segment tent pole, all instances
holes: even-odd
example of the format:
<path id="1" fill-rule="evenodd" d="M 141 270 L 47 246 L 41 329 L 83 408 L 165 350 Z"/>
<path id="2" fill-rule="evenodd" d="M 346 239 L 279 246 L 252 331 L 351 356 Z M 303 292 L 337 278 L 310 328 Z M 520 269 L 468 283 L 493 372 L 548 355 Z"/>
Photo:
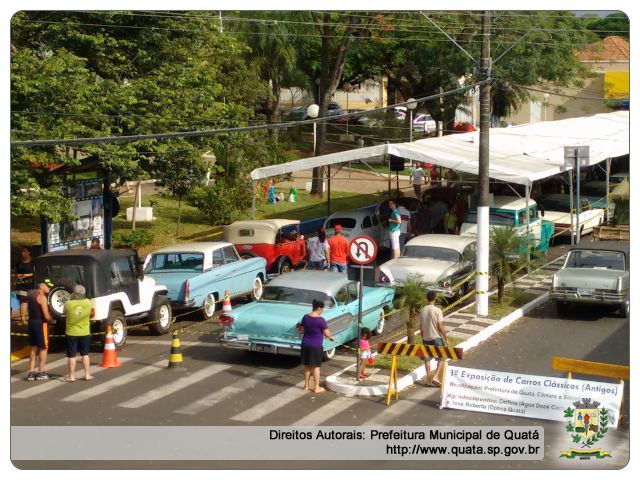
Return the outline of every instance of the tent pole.
<path id="1" fill-rule="evenodd" d="M 327 216 L 331 216 L 331 165 L 327 165 Z"/>
<path id="2" fill-rule="evenodd" d="M 251 216 L 252 220 L 255 220 L 256 205 L 256 201 L 257 189 L 256 187 L 257 181 L 253 181 L 252 184 L 252 197 Z"/>
<path id="3" fill-rule="evenodd" d="M 610 204 L 611 200 L 610 193 L 610 176 L 611 158 L 606 158 L 606 191 L 607 207 L 605 213 L 606 222 L 610 222 L 611 219 L 609 218 L 610 212 Z"/>
<path id="4" fill-rule="evenodd" d="M 388 194 L 390 197 L 391 193 L 391 173 L 390 156 L 387 155 L 388 169 Z"/>
<path id="5" fill-rule="evenodd" d="M 569 183 L 570 213 L 570 237 L 571 245 L 574 245 L 574 235 L 571 231 L 573 229 L 574 221 L 574 208 L 573 185 L 573 171 L 570 169 L 568 173 L 569 177 Z"/>
<path id="6" fill-rule="evenodd" d="M 526 217 L 527 226 L 526 230 L 527 246 L 527 259 L 526 257 L 527 266 L 526 264 L 527 274 L 531 273 L 530 272 L 531 254 L 530 256 L 531 247 L 530 249 L 532 243 L 530 239 L 530 217 L 529 208 L 530 192 L 530 188 L 529 184 L 525 184 L 525 197 Z"/>

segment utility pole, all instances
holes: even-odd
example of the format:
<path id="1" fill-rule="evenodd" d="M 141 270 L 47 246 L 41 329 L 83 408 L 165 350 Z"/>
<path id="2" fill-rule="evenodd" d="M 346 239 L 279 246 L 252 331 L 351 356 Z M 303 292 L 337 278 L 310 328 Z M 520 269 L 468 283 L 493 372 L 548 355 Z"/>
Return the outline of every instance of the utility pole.
<path id="1" fill-rule="evenodd" d="M 219 32 L 222 34 L 224 32 L 223 25 L 222 11 L 219 11 Z"/>
<path id="2" fill-rule="evenodd" d="M 477 226 L 476 291 L 476 314 L 480 316 L 488 316 L 488 310 L 490 230 L 489 219 L 489 165 L 490 93 L 490 83 L 486 82 L 480 86 L 480 130 L 478 182 Z M 490 35 L 490 11 L 484 11 L 482 15 L 482 41 L 480 65 L 480 80 L 485 81 L 491 78 Z"/>

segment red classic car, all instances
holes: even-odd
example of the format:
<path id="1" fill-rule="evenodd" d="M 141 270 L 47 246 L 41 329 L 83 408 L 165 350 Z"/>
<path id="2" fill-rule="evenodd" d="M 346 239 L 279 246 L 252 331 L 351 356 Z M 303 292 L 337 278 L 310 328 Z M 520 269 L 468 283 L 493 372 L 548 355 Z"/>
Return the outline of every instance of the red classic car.
<path id="1" fill-rule="evenodd" d="M 278 219 L 265 219 L 267 220 L 237 221 L 224 227 L 224 240 L 228 242 L 233 243 L 241 257 L 245 258 L 258 256 L 267 259 L 266 271 L 271 274 L 279 274 L 288 272 L 296 268 L 303 268 L 306 264 L 307 248 L 304 236 L 300 235 L 298 226 L 300 222 L 296 220 Z"/>

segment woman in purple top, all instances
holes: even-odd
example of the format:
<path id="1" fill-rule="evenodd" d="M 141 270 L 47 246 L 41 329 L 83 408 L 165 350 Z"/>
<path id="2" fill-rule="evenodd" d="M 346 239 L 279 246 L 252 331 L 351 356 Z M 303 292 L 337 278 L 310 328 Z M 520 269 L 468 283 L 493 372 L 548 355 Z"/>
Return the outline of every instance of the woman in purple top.
<path id="1" fill-rule="evenodd" d="M 310 377 L 313 372 L 314 383 L 315 387 L 312 392 L 319 393 L 326 390 L 320 386 L 320 366 L 322 362 L 323 354 L 323 339 L 325 337 L 334 342 L 335 340 L 328 328 L 326 320 L 321 315 L 324 307 L 324 303 L 318 300 L 313 300 L 312 305 L 313 310 L 310 314 L 306 314 L 297 325 L 297 330 L 303 334 L 301 348 L 301 358 L 305 368 L 304 381 L 304 390 L 311 390 L 310 385 Z"/>

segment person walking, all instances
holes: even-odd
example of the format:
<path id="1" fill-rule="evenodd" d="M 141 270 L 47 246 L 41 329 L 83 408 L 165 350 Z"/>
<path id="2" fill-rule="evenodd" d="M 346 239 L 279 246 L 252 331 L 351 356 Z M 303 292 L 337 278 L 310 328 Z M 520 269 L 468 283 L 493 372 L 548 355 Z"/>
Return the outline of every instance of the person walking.
<path id="1" fill-rule="evenodd" d="M 322 301 L 314 299 L 312 302 L 312 312 L 305 315 L 296 326 L 297 330 L 302 334 L 301 351 L 301 359 L 305 369 L 304 376 L 304 390 L 311 390 L 315 393 L 325 392 L 325 388 L 320 386 L 320 368 L 323 357 L 323 339 L 326 338 L 335 343 L 335 339 L 328 328 L 326 320 L 321 316 L 325 305 Z M 310 381 L 312 375 L 314 382 L 314 389 L 310 389 Z"/>
<path id="2" fill-rule="evenodd" d="M 28 292 L 27 297 L 28 321 L 28 332 L 29 344 L 31 348 L 29 356 L 29 372 L 27 378 L 28 381 L 39 380 L 48 380 L 49 378 L 46 372 L 46 365 L 48 346 L 48 325 L 54 323 L 48 307 L 47 296 L 50 291 L 49 286 L 45 283 L 39 283 L 37 288 Z M 38 371 L 36 371 L 36 356 L 38 357 L 39 363 Z"/>
<path id="3" fill-rule="evenodd" d="M 400 244 L 401 224 L 402 222 L 401 215 L 394 200 L 389 200 L 388 204 L 391 212 L 389 220 L 389 231 L 392 253 L 393 251 L 393 258 L 400 258 Z"/>
<path id="4" fill-rule="evenodd" d="M 420 198 L 422 184 L 425 182 L 425 174 L 423 170 L 418 163 L 414 168 L 412 168 L 410 172 L 410 176 L 416 197 L 416 198 Z"/>
<path id="5" fill-rule="evenodd" d="M 21 250 L 21 259 L 16 266 L 15 270 L 17 281 L 16 283 L 17 293 L 20 303 L 20 315 L 22 324 L 27 324 L 27 299 L 28 291 L 34 289 L 34 281 L 33 277 L 34 271 L 31 254 L 29 247 L 23 246 Z"/>
<path id="6" fill-rule="evenodd" d="M 421 309 L 420 316 L 420 328 L 424 345 L 444 346 L 449 341 L 445 330 L 444 323 L 443 313 L 441 309 L 435 305 L 436 292 L 430 290 L 427 295 L 428 304 Z M 442 372 L 443 364 L 440 358 L 436 358 L 437 367 L 432 377 L 431 373 L 430 364 L 431 358 L 425 356 L 425 367 L 427 375 L 426 386 L 440 386 L 442 381 Z"/>
<path id="7" fill-rule="evenodd" d="M 309 258 L 309 269 L 314 270 L 328 270 L 330 263 L 330 246 L 326 239 L 326 232 L 324 228 L 322 228 L 318 231 L 318 235 L 310 238 L 308 242 Z"/>
<path id="8" fill-rule="evenodd" d="M 349 242 L 342 233 L 342 226 L 338 224 L 334 226 L 335 235 L 328 240 L 330 252 L 330 267 L 331 271 L 343 273 L 347 273 L 347 257 L 349 254 Z"/>
<path id="9" fill-rule="evenodd" d="M 75 285 L 69 300 L 64 304 L 64 311 L 66 318 L 66 338 L 69 374 L 62 379 L 66 382 L 75 382 L 76 356 L 78 352 L 81 356 L 85 375 L 84 379 L 88 381 L 94 378 L 90 373 L 90 361 L 89 357 L 90 343 L 90 319 L 95 314 L 91 302 L 86 296 L 86 291 L 84 286 L 80 285 Z"/>

